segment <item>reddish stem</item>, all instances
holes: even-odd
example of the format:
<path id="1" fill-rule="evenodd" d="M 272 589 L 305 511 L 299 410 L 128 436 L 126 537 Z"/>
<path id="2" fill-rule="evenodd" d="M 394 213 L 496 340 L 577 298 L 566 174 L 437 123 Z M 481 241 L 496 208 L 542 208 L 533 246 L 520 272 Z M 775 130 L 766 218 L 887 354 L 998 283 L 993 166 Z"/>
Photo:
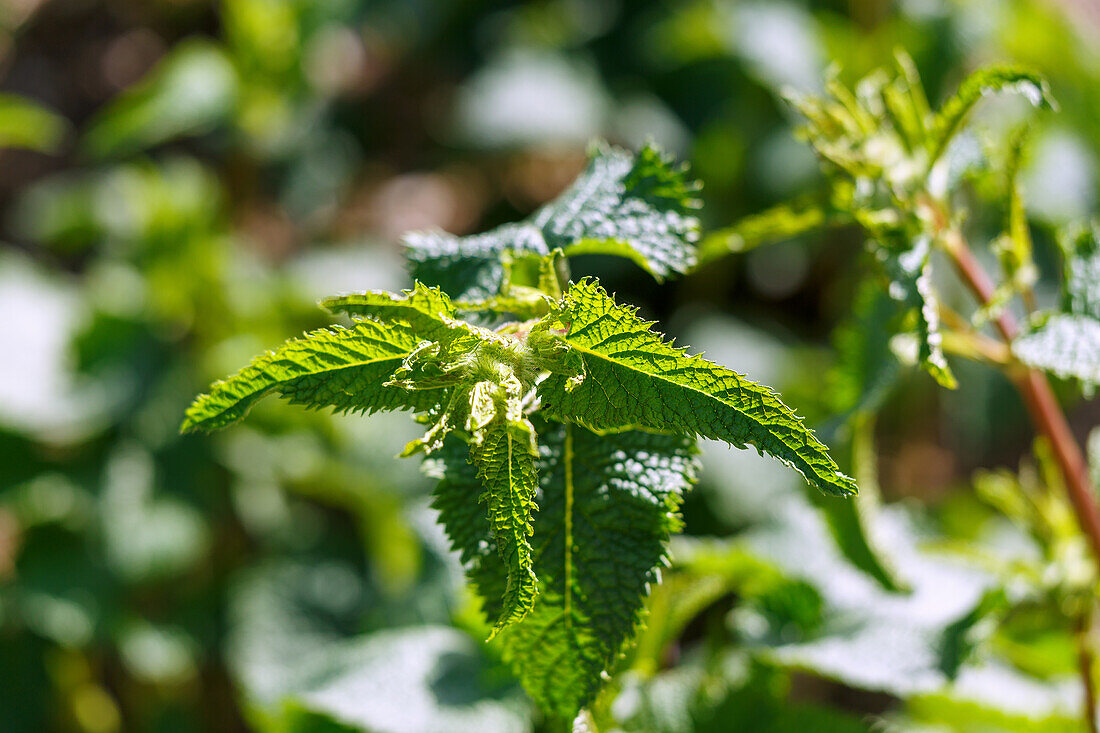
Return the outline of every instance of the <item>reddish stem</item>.
<path id="1" fill-rule="evenodd" d="M 1068 496 L 1082 530 L 1087 537 L 1100 566 L 1100 515 L 1089 480 L 1086 462 L 1062 411 L 1044 374 L 1034 369 L 1028 369 L 1014 380 L 1023 397 L 1034 424 L 1051 442 L 1055 455 L 1065 477 Z M 961 235 L 953 233 L 948 244 L 948 249 L 962 278 L 984 306 L 988 304 L 994 294 L 995 287 L 988 275 L 975 258 Z M 1019 330 L 1013 317 L 1006 309 L 995 319 L 995 324 L 1006 342 L 1012 342 Z"/>

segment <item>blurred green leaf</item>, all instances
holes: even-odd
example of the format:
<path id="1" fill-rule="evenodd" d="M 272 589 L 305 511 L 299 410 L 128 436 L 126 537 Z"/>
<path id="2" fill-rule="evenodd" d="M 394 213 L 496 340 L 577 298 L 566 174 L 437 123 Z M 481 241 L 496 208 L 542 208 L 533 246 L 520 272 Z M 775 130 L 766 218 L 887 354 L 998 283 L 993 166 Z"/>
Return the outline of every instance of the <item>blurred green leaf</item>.
<path id="1" fill-rule="evenodd" d="M 69 124 L 64 118 L 29 99 L 13 94 L 0 94 L 0 148 L 24 148 L 47 153 L 57 152 L 69 128 Z"/>
<path id="2" fill-rule="evenodd" d="M 745 217 L 733 225 L 706 234 L 698 249 L 696 269 L 731 253 L 738 254 L 760 247 L 780 242 L 813 232 L 847 223 L 848 219 L 842 212 L 832 210 L 815 197 L 808 197 L 797 202 L 780 204 L 764 211 Z"/>
<path id="3" fill-rule="evenodd" d="M 1036 72 L 1021 67 L 1007 66 L 992 66 L 976 71 L 965 79 L 956 92 L 943 106 L 936 117 L 934 129 L 931 136 L 931 152 L 929 167 L 940 158 L 955 135 L 961 128 L 970 111 L 983 97 L 996 93 L 1010 93 L 1019 94 L 1035 107 L 1053 111 L 1058 108 L 1051 93 L 1049 84 L 1045 78 Z"/>
<path id="4" fill-rule="evenodd" d="M 530 731 L 529 711 L 521 693 L 504 668 L 486 656 L 481 645 L 462 633 L 447 627 L 420 626 L 355 636 L 355 617 L 361 591 L 350 568 L 332 561 L 312 566 L 297 564 L 269 565 L 255 569 L 236 586 L 231 607 L 230 666 L 244 690 L 251 724 L 263 731 L 314 730 L 333 724 L 369 733 L 434 733 L 438 731 Z"/>
<path id="5" fill-rule="evenodd" d="M 145 79 L 126 91 L 98 113 L 84 133 L 81 143 L 83 149 L 96 159 L 135 153 L 181 136 L 207 132 L 230 117 L 237 102 L 238 78 L 231 62 L 219 45 L 205 40 L 193 39 L 178 44 Z"/>

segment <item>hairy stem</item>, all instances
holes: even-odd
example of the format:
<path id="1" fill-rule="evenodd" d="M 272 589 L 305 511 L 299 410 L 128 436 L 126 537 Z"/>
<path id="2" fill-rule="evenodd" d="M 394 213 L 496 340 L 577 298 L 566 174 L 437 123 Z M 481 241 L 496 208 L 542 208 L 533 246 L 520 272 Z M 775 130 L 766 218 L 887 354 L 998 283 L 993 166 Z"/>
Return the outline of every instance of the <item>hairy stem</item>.
<path id="1" fill-rule="evenodd" d="M 1088 539 L 1098 563 L 1100 563 L 1100 515 L 1088 477 L 1087 466 L 1082 452 L 1044 374 L 1034 369 L 1026 369 L 1013 379 L 1021 393 L 1036 428 L 1049 439 L 1066 482 L 1068 496 L 1080 526 Z M 977 261 L 963 236 L 954 229 L 944 233 L 947 248 L 962 279 L 982 304 L 988 304 L 996 288 L 989 276 Z M 1006 309 L 995 318 L 995 325 L 1005 341 L 1010 344 L 1020 330 L 1011 314 Z"/>

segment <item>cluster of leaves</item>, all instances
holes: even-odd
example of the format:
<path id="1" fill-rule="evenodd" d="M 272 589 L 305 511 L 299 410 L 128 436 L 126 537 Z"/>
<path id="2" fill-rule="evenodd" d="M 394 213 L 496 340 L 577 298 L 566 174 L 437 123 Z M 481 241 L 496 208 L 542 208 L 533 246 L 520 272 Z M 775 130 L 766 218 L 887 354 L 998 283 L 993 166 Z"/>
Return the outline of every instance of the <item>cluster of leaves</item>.
<path id="1" fill-rule="evenodd" d="M 432 234 L 410 237 L 410 258 L 421 283 L 399 295 L 375 291 L 328 298 L 322 305 L 352 318 L 352 326 L 317 330 L 264 355 L 196 400 L 187 413 L 183 431 L 219 429 L 239 420 L 256 400 L 273 390 L 294 404 L 364 412 L 411 410 L 431 427 L 404 452 L 444 456 L 433 465 L 441 478 L 435 501 L 441 520 L 482 596 L 504 648 L 528 691 L 546 712 L 569 719 L 593 699 L 639 621 L 646 592 L 662 560 L 682 495 L 694 481 L 693 444 L 697 437 L 721 440 L 739 449 L 750 445 L 792 467 L 823 492 L 839 496 L 855 494 L 855 482 L 841 474 L 824 447 L 772 390 L 671 344 L 591 279 L 565 285 L 557 279 L 569 252 L 625 253 L 658 276 L 686 268 L 692 259 L 694 187 L 651 146 L 634 157 L 615 149 L 595 148 L 587 171 L 564 193 L 525 223 L 466 238 Z M 505 270 L 499 262 L 505 257 L 536 256 L 537 283 L 522 285 L 517 267 Z M 491 316 L 499 325 L 491 328 L 460 318 L 462 311 Z M 524 320 L 508 320 L 509 312 L 532 316 Z"/>
<path id="2" fill-rule="evenodd" d="M 1036 107 L 1054 109 L 1048 85 L 1041 76 L 1021 68 L 997 67 L 973 73 L 937 113 L 931 110 L 911 60 L 899 53 L 892 73 L 880 70 L 861 80 L 852 91 L 833 76 L 823 97 L 790 93 L 791 105 L 807 120 L 801 132 L 820 157 L 829 187 L 824 195 L 801 199 L 756 215 L 704 239 L 701 260 L 748 249 L 825 226 L 858 225 L 865 235 L 877 272 L 858 286 L 851 319 L 837 330 L 835 342 L 840 358 L 832 377 L 831 408 L 839 414 L 836 445 L 848 445 L 861 492 L 855 512 L 826 509 L 825 517 L 847 559 L 892 592 L 922 593 L 920 576 L 897 543 L 887 549 L 873 541 L 882 518 L 875 501 L 878 484 L 865 462 L 876 414 L 903 374 L 900 362 L 917 363 L 943 387 L 958 386 L 944 351 L 991 363 L 1012 375 L 1027 366 L 1081 381 L 1088 392 L 1095 383 L 1100 354 L 1096 347 L 1096 288 L 1100 280 L 1097 226 L 1077 227 L 1059 237 L 1064 263 L 1061 304 L 1053 311 L 1032 314 L 1027 330 L 1017 338 L 1010 312 L 1018 295 L 1027 311 L 1035 311 L 1038 270 L 1018 176 L 1026 135 L 1022 132 L 984 151 L 967 122 L 970 111 L 982 97 L 997 92 L 1014 92 Z M 877 620 L 871 619 L 851 638 L 826 634 L 824 639 L 778 646 L 776 658 L 858 686 L 887 690 L 909 700 L 910 714 L 919 719 L 945 700 L 936 689 L 965 670 L 969 683 L 979 678 L 972 663 L 983 648 L 987 659 L 1005 660 L 1032 685 L 1072 673 L 1078 652 L 1072 648 L 1078 628 L 1087 628 L 1097 601 L 1097 568 L 1066 497 L 1065 485 L 1048 444 L 1039 439 L 1035 450 L 1039 471 L 1027 463 L 1019 472 L 980 473 L 975 480 L 978 496 L 1017 525 L 1038 554 L 997 552 L 974 540 L 941 546 L 980 570 L 973 597 L 953 611 L 958 618 L 915 619 L 907 623 L 936 635 L 912 648 L 908 678 L 892 680 L 892 661 L 873 674 L 847 667 L 842 655 L 867 659 L 862 643 L 882 644 Z M 1000 286 L 980 283 L 985 300 L 968 321 L 944 305 L 932 282 L 932 255 L 938 250 L 973 270 L 965 240 L 968 181 L 1000 193 L 1005 214 L 1002 232 L 991 244 L 1003 277 Z M 1057 653 L 1057 672 L 1023 653 L 1020 639 L 1038 628 L 1070 645 Z M 994 320 L 1010 345 L 1005 349 L 980 332 Z M 1013 730 L 1025 723 L 993 715 L 980 724 Z M 1047 720 L 1051 730 L 1076 729 L 1078 722 Z M 1081 684 L 1092 686 L 1094 674 L 1084 661 Z M 1084 636 L 1076 639 L 1087 661 L 1091 642 Z M 923 664 L 914 661 L 932 649 L 942 655 Z M 952 724 L 960 724 L 970 713 L 954 708 Z"/>

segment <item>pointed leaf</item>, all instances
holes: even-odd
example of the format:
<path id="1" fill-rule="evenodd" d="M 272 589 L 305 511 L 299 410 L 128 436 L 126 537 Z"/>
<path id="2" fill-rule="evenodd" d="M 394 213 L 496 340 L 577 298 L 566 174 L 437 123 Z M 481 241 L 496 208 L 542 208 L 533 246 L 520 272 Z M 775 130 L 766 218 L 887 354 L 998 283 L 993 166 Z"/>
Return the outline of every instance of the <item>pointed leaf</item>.
<path id="1" fill-rule="evenodd" d="M 824 447 L 774 392 L 730 370 L 674 347 L 651 329 L 651 324 L 638 319 L 634 309 L 618 305 L 600 286 L 586 280 L 571 287 L 557 312 L 542 325 L 547 330 L 531 336 L 568 348 L 547 355 L 552 375 L 540 384 L 539 391 L 545 414 L 598 431 L 616 431 L 634 428 L 676 432 L 721 440 L 740 448 L 749 444 L 793 467 L 822 492 L 843 496 L 856 493 L 854 481 L 840 473 Z"/>
<path id="2" fill-rule="evenodd" d="M 457 301 L 480 301 L 502 294 L 506 269 L 503 260 L 506 254 L 531 254 L 547 257 L 554 248 L 563 248 L 567 255 L 600 253 L 628 257 L 659 279 L 687 271 L 695 263 L 694 244 L 698 237 L 699 223 L 693 212 L 699 207 L 697 182 L 688 179 L 683 168 L 669 163 L 656 148 L 647 145 L 635 155 L 609 146 L 595 146 L 586 169 L 563 194 L 534 213 L 526 222 L 508 224 L 478 235 L 461 237 L 440 232 L 412 233 L 405 238 L 406 250 L 413 278 L 440 288 Z"/>
<path id="3" fill-rule="evenodd" d="M 321 301 L 321 306 L 334 313 L 342 312 L 352 316 L 370 317 L 383 322 L 399 319 L 409 324 L 422 335 L 446 326 L 446 321 L 456 317 L 455 309 L 447 295 L 437 288 L 429 287 L 417 282 L 412 290 L 407 290 L 398 295 L 384 291 L 370 291 L 363 293 L 330 297 Z"/>
<path id="4" fill-rule="evenodd" d="M 478 476 L 484 487 L 483 497 L 488 505 L 488 516 L 493 538 L 500 557 L 507 570 L 507 576 L 500 613 L 494 625 L 493 636 L 508 625 L 520 621 L 532 610 L 538 590 L 529 541 L 532 514 L 536 508 L 534 499 L 538 481 L 533 460 L 537 454 L 533 426 L 521 415 L 507 417 L 495 415 L 470 446 L 470 456 L 478 471 Z"/>
<path id="5" fill-rule="evenodd" d="M 697 469 L 692 439 L 632 431 L 602 437 L 578 426 L 540 422 L 541 457 L 538 463 L 542 497 L 531 543 L 540 592 L 533 610 L 523 621 L 500 632 L 507 658 L 513 665 L 528 692 L 544 710 L 568 719 L 592 700 L 643 616 L 644 600 L 665 558 L 668 537 L 680 527 L 675 513 L 683 495 L 694 482 Z M 478 490 L 477 481 L 455 442 L 448 442 L 441 465 L 443 478 L 437 490 L 435 506 L 440 510 L 440 517 L 492 616 L 506 575 L 484 517 L 472 516 L 470 499 Z"/>
<path id="6" fill-rule="evenodd" d="M 1010 66 L 993 66 L 976 71 L 964 80 L 955 94 L 944 105 L 937 116 L 932 134 L 932 154 L 929 165 L 939 159 L 956 133 L 961 129 L 968 114 L 979 100 L 993 93 L 1006 92 L 1020 94 L 1035 107 L 1050 110 L 1057 109 L 1046 78 L 1025 68 Z"/>
<path id="7" fill-rule="evenodd" d="M 200 395 L 188 410 L 181 430 L 185 432 L 217 430 L 240 420 L 257 400 L 273 390 L 292 403 L 314 407 L 331 407 L 338 411 L 358 410 L 372 412 L 380 410 L 409 409 L 422 412 L 443 400 L 443 390 L 434 389 L 410 391 L 385 384 L 390 376 L 419 344 L 420 339 L 409 326 L 396 323 L 385 325 L 372 321 L 360 321 L 350 328 L 335 327 L 320 329 L 288 341 L 277 349 L 259 356 L 238 373 L 213 385 L 209 394 Z"/>
<path id="8" fill-rule="evenodd" d="M 698 237 L 699 223 L 693 212 L 700 204 L 697 198 L 698 183 L 687 178 L 684 167 L 672 165 L 655 147 L 647 145 L 635 155 L 607 146 L 596 147 L 583 174 L 560 196 L 535 214 L 532 222 L 542 230 L 550 247 L 562 247 L 567 255 L 588 254 L 610 254 L 631 259 L 659 280 L 687 272 L 695 263 L 694 244 Z"/>
<path id="9" fill-rule="evenodd" d="M 848 223 L 849 217 L 815 198 L 809 197 L 788 203 L 781 204 L 758 213 L 747 216 L 730 226 L 710 233 L 704 238 L 697 251 L 698 259 L 697 267 L 718 259 L 730 253 L 743 253 L 761 246 L 782 242 L 815 231 Z"/>

